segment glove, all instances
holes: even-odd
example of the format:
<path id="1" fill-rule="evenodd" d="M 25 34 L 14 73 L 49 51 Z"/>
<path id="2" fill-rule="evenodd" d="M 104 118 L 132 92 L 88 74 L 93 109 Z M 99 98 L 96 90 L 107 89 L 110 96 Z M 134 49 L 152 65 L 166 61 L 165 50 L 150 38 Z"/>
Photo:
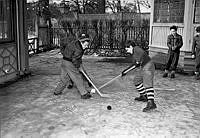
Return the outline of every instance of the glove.
<path id="1" fill-rule="evenodd" d="M 122 77 L 126 75 L 128 73 L 124 73 L 127 71 L 125 70 L 123 71 L 122 71 L 121 75 Z"/>
<path id="2" fill-rule="evenodd" d="M 136 62 L 135 67 L 136 65 L 136 68 L 141 66 L 141 63 L 140 62 Z"/>
<path id="3" fill-rule="evenodd" d="M 177 48 L 177 46 L 173 46 L 172 49 L 174 52 Z"/>
<path id="4" fill-rule="evenodd" d="M 195 54 L 193 54 L 192 56 L 193 60 L 195 58 Z"/>

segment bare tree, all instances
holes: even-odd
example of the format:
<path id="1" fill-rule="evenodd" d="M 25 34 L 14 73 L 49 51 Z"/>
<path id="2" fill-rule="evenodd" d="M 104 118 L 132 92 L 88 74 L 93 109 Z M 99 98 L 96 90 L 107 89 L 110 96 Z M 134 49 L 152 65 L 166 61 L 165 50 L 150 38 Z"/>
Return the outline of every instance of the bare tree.
<path id="1" fill-rule="evenodd" d="M 133 3 L 126 3 L 123 8 L 123 12 L 130 12 L 137 13 L 137 6 Z"/>
<path id="2" fill-rule="evenodd" d="M 107 3 L 106 8 L 111 10 L 113 13 L 120 12 L 121 12 L 122 9 L 121 0 L 107 0 L 106 3 Z"/>
<path id="3" fill-rule="evenodd" d="M 126 1 L 122 1 L 124 2 L 122 4 L 121 0 L 107 0 L 107 3 L 106 8 L 111 10 L 113 13 L 118 12 L 136 12 L 141 13 L 141 6 L 142 6 L 148 9 L 149 8 L 150 8 L 149 0 L 134 0 L 130 2 Z"/>
<path id="4" fill-rule="evenodd" d="M 62 0 L 61 4 L 62 3 L 63 3 L 67 5 L 69 5 L 67 6 L 71 8 L 70 9 L 69 11 L 80 13 L 104 13 L 105 11 L 105 0 L 100 0 L 102 1 L 98 0 Z"/>
<path id="5" fill-rule="evenodd" d="M 147 0 L 140 0 L 140 5 L 145 6 L 143 7 L 150 8 L 151 7 L 149 1 Z"/>
<path id="6" fill-rule="evenodd" d="M 149 1 L 147 0 L 135 0 L 135 4 L 136 2 L 138 12 L 141 13 L 141 6 L 142 6 L 148 9 L 151 7 Z"/>

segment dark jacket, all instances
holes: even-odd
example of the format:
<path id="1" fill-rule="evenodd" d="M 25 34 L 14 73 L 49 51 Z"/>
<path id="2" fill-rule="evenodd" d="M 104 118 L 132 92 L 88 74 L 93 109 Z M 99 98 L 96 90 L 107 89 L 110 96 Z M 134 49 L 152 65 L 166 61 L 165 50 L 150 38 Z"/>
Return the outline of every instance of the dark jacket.
<path id="1" fill-rule="evenodd" d="M 200 36 L 198 35 L 196 35 L 193 40 L 192 49 L 192 54 L 197 55 L 195 56 L 200 56 Z"/>
<path id="2" fill-rule="evenodd" d="M 77 41 L 73 41 L 65 46 L 61 46 L 61 52 L 63 56 L 63 59 L 66 60 L 71 61 L 75 67 L 79 68 L 82 63 L 82 57 L 84 53 L 84 51 L 81 44 L 79 40 L 75 40 Z"/>
<path id="3" fill-rule="evenodd" d="M 169 53 L 171 51 L 176 52 L 180 52 L 180 48 L 182 47 L 183 43 L 182 36 L 176 33 L 175 35 L 169 34 L 171 35 L 168 35 L 167 41 L 167 45 L 169 48 Z M 171 49 L 174 47 L 175 47 L 175 50 Z"/>
<path id="4" fill-rule="evenodd" d="M 140 63 L 142 67 L 148 63 L 151 59 L 150 57 L 145 50 L 144 50 L 140 47 L 139 46 L 135 46 L 133 49 L 133 56 L 132 60 L 133 64 L 137 64 L 135 63 L 138 62 Z"/>

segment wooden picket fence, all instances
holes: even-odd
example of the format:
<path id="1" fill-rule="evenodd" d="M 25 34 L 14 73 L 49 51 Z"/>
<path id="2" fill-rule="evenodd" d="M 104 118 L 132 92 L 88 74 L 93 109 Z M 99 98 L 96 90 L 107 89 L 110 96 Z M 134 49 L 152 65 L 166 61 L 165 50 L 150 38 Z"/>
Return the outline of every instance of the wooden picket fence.
<path id="1" fill-rule="evenodd" d="M 103 21 L 99 21 L 95 20 L 90 22 L 86 21 L 80 22 L 81 21 L 68 22 L 64 22 L 62 26 L 64 27 L 60 28 L 52 28 L 53 36 L 53 45 L 60 46 L 61 43 L 64 39 L 69 41 L 68 43 L 74 39 L 77 38 L 80 33 L 86 33 L 90 35 L 91 41 L 90 45 L 88 48 L 89 52 L 90 51 L 96 52 L 100 50 L 106 50 L 110 51 L 117 50 L 123 53 L 123 52 L 125 48 L 125 43 L 127 40 L 131 40 L 135 42 L 138 46 L 145 47 L 145 49 L 148 49 L 149 35 L 149 26 L 136 26 L 132 24 L 132 20 L 121 21 L 109 20 Z"/>

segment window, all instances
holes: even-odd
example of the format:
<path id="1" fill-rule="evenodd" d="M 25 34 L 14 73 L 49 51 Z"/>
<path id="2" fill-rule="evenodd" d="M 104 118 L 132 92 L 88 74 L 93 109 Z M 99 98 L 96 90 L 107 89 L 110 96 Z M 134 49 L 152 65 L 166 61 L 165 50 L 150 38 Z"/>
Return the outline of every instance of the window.
<path id="1" fill-rule="evenodd" d="M 8 41 L 12 41 L 14 39 L 12 34 L 13 34 L 12 13 L 12 8 L 13 8 L 11 4 L 11 0 L 0 0 L 0 42 Z"/>
<path id="2" fill-rule="evenodd" d="M 159 23 L 183 23 L 184 19 L 184 14 L 185 0 L 155 0 L 154 5 L 154 22 Z"/>
<path id="3" fill-rule="evenodd" d="M 195 0 L 195 4 L 194 13 L 194 23 L 200 23 L 200 0 Z"/>

